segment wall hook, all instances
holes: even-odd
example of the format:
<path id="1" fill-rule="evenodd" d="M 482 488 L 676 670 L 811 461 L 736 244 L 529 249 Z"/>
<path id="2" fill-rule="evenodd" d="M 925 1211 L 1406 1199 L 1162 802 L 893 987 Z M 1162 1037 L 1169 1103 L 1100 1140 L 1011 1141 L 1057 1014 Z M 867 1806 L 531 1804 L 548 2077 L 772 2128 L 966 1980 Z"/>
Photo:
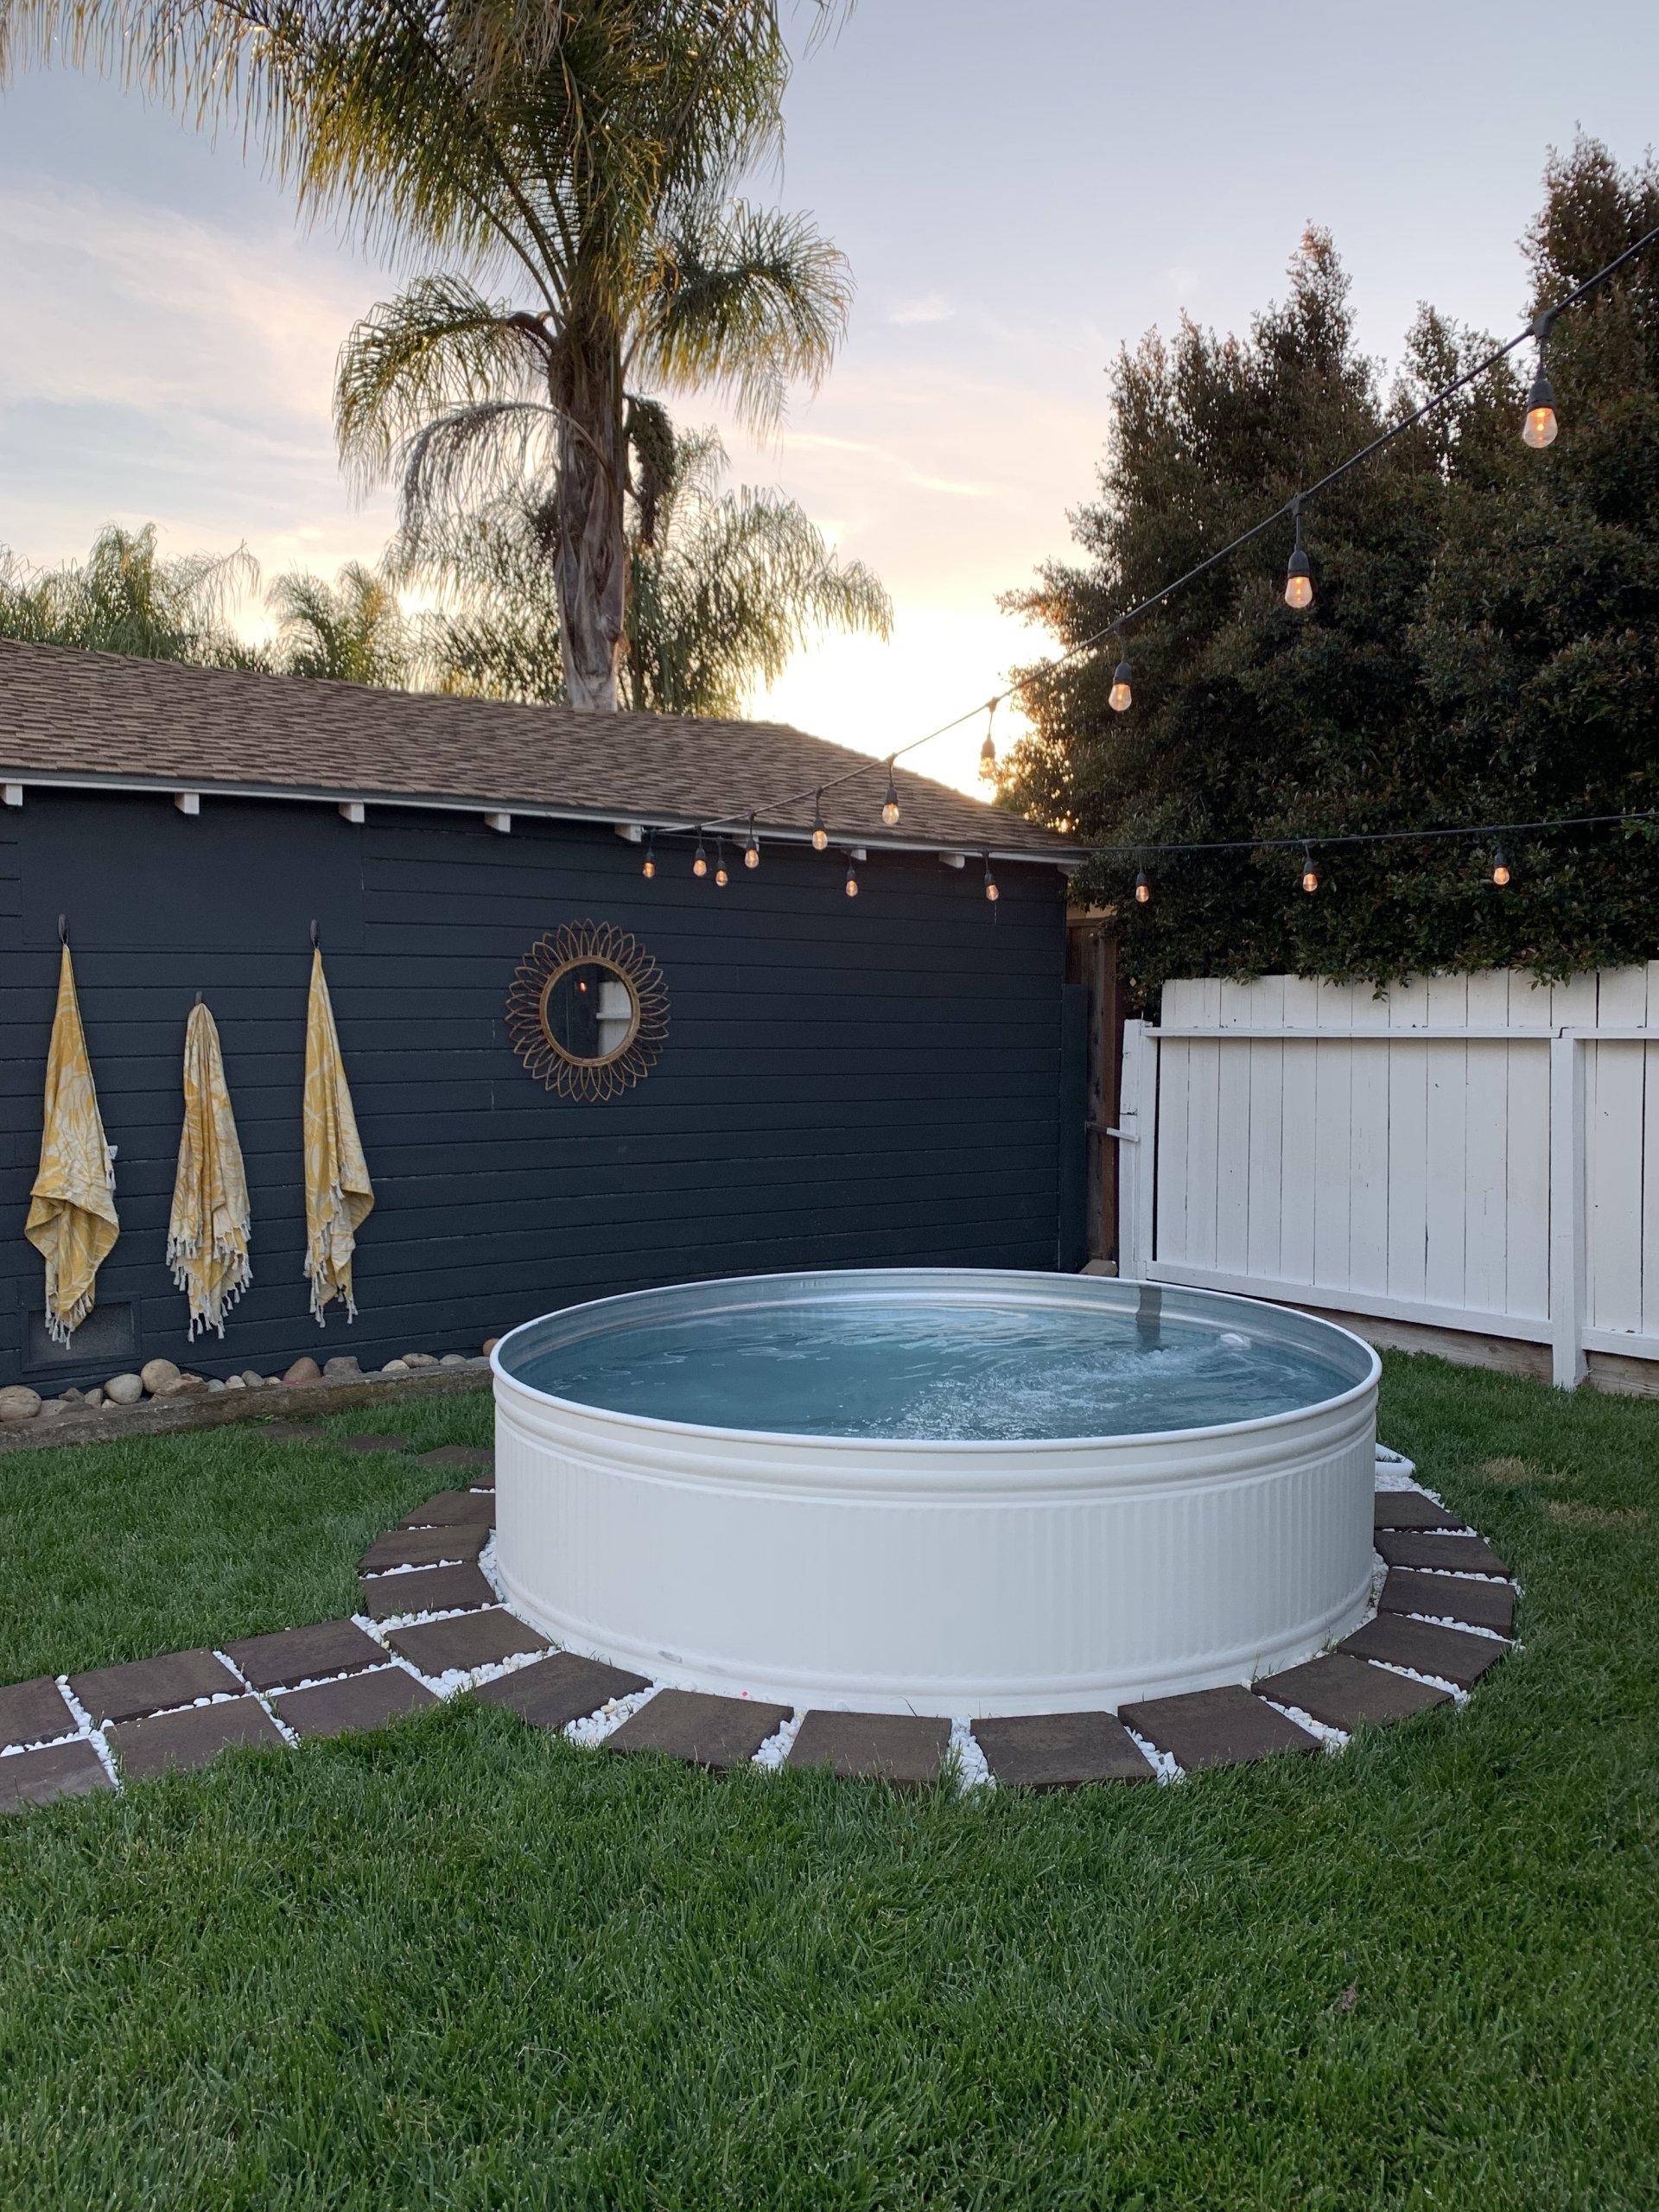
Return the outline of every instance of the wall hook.
<path id="1" fill-rule="evenodd" d="M 58 932 L 60 944 L 67 946 L 68 940 L 67 923 L 67 917 L 61 912 L 58 918 Z"/>
<path id="2" fill-rule="evenodd" d="M 317 921 L 314 918 L 309 925 L 309 940 L 313 948 L 320 948 L 320 933 Z"/>
<path id="3" fill-rule="evenodd" d="M 199 1007 L 203 1004 L 203 993 L 200 990 L 196 991 L 194 1000 L 195 1005 Z"/>

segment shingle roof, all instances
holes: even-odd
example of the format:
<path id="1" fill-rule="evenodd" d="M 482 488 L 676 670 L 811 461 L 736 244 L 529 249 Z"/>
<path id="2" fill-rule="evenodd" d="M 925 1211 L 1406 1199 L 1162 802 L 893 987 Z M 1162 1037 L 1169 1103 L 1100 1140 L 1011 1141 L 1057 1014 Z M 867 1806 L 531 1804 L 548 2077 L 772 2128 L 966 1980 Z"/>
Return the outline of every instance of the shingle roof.
<path id="1" fill-rule="evenodd" d="M 0 639 L 0 775 L 11 781 L 71 782 L 416 803 L 659 824 L 743 825 L 753 811 L 763 830 L 810 827 L 815 789 L 858 769 L 857 779 L 825 791 L 825 820 L 837 842 L 939 846 L 1063 861 L 1077 849 L 1047 830 L 897 766 L 902 821 L 889 833 L 880 823 L 886 765 L 783 725 L 537 707 L 152 661 Z"/>

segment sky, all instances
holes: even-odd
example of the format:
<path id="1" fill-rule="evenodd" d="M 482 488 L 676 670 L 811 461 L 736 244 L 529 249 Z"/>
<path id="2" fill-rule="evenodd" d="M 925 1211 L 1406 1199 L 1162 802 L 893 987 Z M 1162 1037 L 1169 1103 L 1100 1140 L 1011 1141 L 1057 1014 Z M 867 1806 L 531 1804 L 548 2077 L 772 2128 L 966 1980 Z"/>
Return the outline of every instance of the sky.
<path id="1" fill-rule="evenodd" d="M 1120 346 L 1186 314 L 1217 329 L 1239 328 L 1277 295 L 1305 223 L 1330 227 L 1352 278 L 1361 343 L 1392 362 L 1420 300 L 1506 337 L 1523 321 L 1527 284 L 1517 242 L 1539 202 L 1546 154 L 1586 130 L 1631 164 L 1649 149 L 1659 73 L 1659 10 L 1631 0 L 1325 5 L 1317 11 L 1177 0 L 1154 9 L 1085 0 L 861 0 L 836 38 L 803 54 L 788 92 L 782 167 L 759 182 L 781 205 L 810 211 L 849 256 L 858 289 L 847 345 L 819 392 L 797 395 L 781 433 L 758 446 L 709 405 L 683 400 L 679 419 L 721 428 L 738 482 L 781 486 L 849 556 L 870 563 L 896 603 L 892 640 L 830 639 L 807 650 L 752 709 L 881 754 L 981 702 L 1044 643 L 996 601 L 1070 549 L 1068 511 L 1089 497 L 1109 427 L 1108 370 Z M 389 269 L 327 232 L 300 230 L 286 196 L 227 138 L 216 146 L 111 83 L 52 72 L 19 76 L 0 97 L 0 543 L 39 563 L 79 555 L 103 523 L 156 521 L 168 551 L 252 550 L 266 575 L 377 557 L 391 521 L 388 496 L 357 497 L 336 468 L 328 410 L 334 354 L 352 321 L 393 288 Z M 913 754 L 913 766 L 971 789 L 983 721 Z"/>

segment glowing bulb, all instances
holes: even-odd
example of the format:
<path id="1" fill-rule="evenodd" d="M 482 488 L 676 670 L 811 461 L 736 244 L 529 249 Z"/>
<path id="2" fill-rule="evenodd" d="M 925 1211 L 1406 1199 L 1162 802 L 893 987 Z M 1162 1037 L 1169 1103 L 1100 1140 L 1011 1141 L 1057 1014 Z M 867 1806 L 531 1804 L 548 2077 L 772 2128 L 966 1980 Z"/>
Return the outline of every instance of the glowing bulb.
<path id="1" fill-rule="evenodd" d="M 708 874 L 708 861 L 700 832 L 692 866 L 694 876 L 701 879 Z"/>
<path id="2" fill-rule="evenodd" d="M 811 842 L 814 849 L 821 853 L 826 849 L 829 840 L 822 810 L 822 790 L 818 791 L 815 811 L 815 817 L 811 833 Z"/>
<path id="3" fill-rule="evenodd" d="M 1499 887 L 1506 887 L 1511 880 L 1511 870 L 1500 844 L 1495 850 L 1491 877 L 1494 885 Z"/>
<path id="4" fill-rule="evenodd" d="M 1309 849 L 1305 847 L 1304 863 L 1300 880 L 1301 887 L 1304 893 L 1311 895 L 1317 893 L 1319 888 L 1321 880 L 1319 868 Z"/>
<path id="5" fill-rule="evenodd" d="M 1143 870 L 1137 874 L 1135 887 L 1135 898 L 1137 903 L 1145 905 L 1150 902 L 1152 895 L 1151 884 Z"/>
<path id="6" fill-rule="evenodd" d="M 984 896 L 988 902 L 994 904 L 1000 899 L 1000 890 L 992 874 L 990 857 L 987 855 L 985 860 L 984 880 Z"/>
<path id="7" fill-rule="evenodd" d="M 752 870 L 759 867 L 760 861 L 760 849 L 752 817 L 751 817 L 747 838 L 744 852 L 745 867 Z"/>
<path id="8" fill-rule="evenodd" d="M 1113 682 L 1109 695 L 1109 704 L 1113 710 L 1121 713 L 1128 710 L 1132 703 L 1132 669 L 1127 658 L 1121 658 L 1115 671 Z"/>
<path id="9" fill-rule="evenodd" d="M 893 764 L 890 760 L 887 790 L 881 810 L 882 820 L 887 827 L 896 826 L 900 818 L 900 805 L 894 779 Z"/>
<path id="10" fill-rule="evenodd" d="M 1529 394 L 1522 435 L 1524 443 L 1533 449 L 1542 449 L 1553 442 L 1558 435 L 1559 425 L 1554 410 L 1554 393 L 1540 360 L 1540 364 Z"/>
<path id="11" fill-rule="evenodd" d="M 849 858 L 844 885 L 845 894 L 849 899 L 857 898 L 859 888 L 853 862 Z"/>
<path id="12" fill-rule="evenodd" d="M 1303 566 L 1299 573 L 1294 565 L 1299 556 L 1293 554 L 1291 569 L 1287 574 L 1284 594 L 1286 604 L 1298 611 L 1304 610 L 1312 604 L 1314 594 L 1311 577 L 1306 572 L 1306 556 L 1305 553 L 1299 556 Z"/>
<path id="13" fill-rule="evenodd" d="M 724 887 L 728 884 L 729 879 L 723 855 L 723 840 L 717 840 L 717 861 L 715 878 L 717 887 Z"/>
<path id="14" fill-rule="evenodd" d="M 642 868 L 642 874 L 646 880 L 654 879 L 657 870 L 657 866 L 654 857 L 654 841 L 648 839 L 645 854 Z"/>
<path id="15" fill-rule="evenodd" d="M 987 704 L 988 721 L 986 733 L 980 751 L 978 772 L 981 779 L 988 782 L 995 781 L 996 772 L 996 752 L 992 732 L 997 700 L 994 696 Z"/>

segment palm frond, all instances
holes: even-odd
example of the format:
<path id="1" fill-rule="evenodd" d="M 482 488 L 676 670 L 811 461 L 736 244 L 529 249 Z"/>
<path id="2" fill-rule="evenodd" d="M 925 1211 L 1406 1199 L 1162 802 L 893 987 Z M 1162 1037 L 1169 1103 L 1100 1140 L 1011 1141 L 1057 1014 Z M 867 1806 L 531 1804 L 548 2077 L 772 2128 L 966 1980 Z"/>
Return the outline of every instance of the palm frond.
<path id="1" fill-rule="evenodd" d="M 386 578 L 361 563 L 350 563 L 339 571 L 334 586 L 310 572 L 289 572 L 274 580 L 265 603 L 278 618 L 277 666 L 286 674 L 397 688 L 405 688 L 410 680 L 413 645 L 399 601 Z"/>

